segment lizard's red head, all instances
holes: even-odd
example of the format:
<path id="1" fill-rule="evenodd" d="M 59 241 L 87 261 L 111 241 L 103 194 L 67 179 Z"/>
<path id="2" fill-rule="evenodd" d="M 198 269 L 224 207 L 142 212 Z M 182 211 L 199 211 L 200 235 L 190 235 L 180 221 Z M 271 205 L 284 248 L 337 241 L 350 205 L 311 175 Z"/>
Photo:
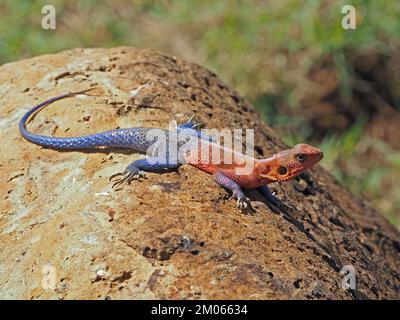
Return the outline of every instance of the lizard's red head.
<path id="1" fill-rule="evenodd" d="M 323 158 L 323 152 L 318 148 L 305 144 L 298 144 L 291 149 L 282 151 L 276 154 L 271 158 L 260 161 L 257 167 L 258 174 L 262 177 L 269 179 L 272 181 L 283 181 L 288 180 L 296 176 L 305 170 L 306 170 L 318 162 Z"/>

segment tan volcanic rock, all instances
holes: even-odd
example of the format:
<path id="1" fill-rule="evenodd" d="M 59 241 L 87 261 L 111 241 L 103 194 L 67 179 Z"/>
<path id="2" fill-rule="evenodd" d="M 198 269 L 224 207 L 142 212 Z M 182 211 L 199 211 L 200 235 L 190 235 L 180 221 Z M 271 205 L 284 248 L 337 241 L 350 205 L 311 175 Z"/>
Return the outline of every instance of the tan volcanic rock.
<path id="1" fill-rule="evenodd" d="M 51 97 L 96 86 L 90 96 L 69 98 L 55 103 L 38 114 L 28 127 L 36 133 L 61 136 L 75 136 L 121 127 L 146 126 L 167 127 L 170 120 L 184 121 L 194 113 L 209 128 L 254 128 L 257 157 L 265 157 L 286 147 L 275 133 L 262 122 L 252 106 L 209 71 L 197 65 L 151 51 L 128 48 L 108 49 L 76 49 L 7 64 L 0 67 L 0 132 L 1 142 L 0 165 L 0 298 L 35 299 L 157 299 L 161 298 L 192 299 L 307 299 L 400 298 L 399 232 L 368 204 L 348 192 L 318 165 L 300 178 L 272 187 L 290 208 L 272 211 L 257 192 L 248 193 L 256 212 L 251 214 L 240 212 L 233 201 L 225 200 L 226 192 L 213 181 L 211 176 L 190 166 L 182 166 L 177 173 L 149 174 L 146 180 L 134 183 L 119 191 L 112 191 L 108 178 L 142 155 L 134 153 L 80 152 L 61 152 L 43 148 L 28 142 L 21 137 L 17 128 L 18 121 L 31 106 Z M 357 290 L 342 290 L 343 275 L 340 271 L 344 265 L 352 265 L 356 271 Z"/>

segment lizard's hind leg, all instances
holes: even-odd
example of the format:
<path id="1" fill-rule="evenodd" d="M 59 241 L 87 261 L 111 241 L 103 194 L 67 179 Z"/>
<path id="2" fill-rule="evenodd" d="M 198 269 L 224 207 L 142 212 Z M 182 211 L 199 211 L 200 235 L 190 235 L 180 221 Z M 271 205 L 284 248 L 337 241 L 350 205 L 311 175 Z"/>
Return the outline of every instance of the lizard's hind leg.
<path id="1" fill-rule="evenodd" d="M 184 123 L 177 126 L 178 132 L 182 132 L 183 134 L 187 134 L 190 136 L 194 136 L 199 138 L 202 139 L 215 142 L 219 140 L 217 139 L 219 138 L 205 134 L 200 128 L 204 127 L 203 123 L 199 122 L 193 122 L 195 115 L 194 115 L 190 118 Z"/>
<path id="2" fill-rule="evenodd" d="M 182 164 L 178 163 L 164 163 L 160 162 L 159 158 L 155 157 L 153 158 L 148 158 L 137 160 L 128 165 L 126 169 L 122 172 L 115 174 L 110 177 L 110 181 L 114 182 L 112 188 L 114 189 L 123 184 L 129 184 L 133 180 L 139 180 L 145 177 L 145 172 L 158 172 L 158 173 L 170 171 L 178 168 Z"/>
<path id="3" fill-rule="evenodd" d="M 178 128 L 185 129 L 195 129 L 203 126 L 204 125 L 200 122 L 196 122 L 196 124 L 193 120 L 195 117 L 195 113 L 193 116 L 189 118 L 186 122 L 180 125 L 178 125 Z"/>

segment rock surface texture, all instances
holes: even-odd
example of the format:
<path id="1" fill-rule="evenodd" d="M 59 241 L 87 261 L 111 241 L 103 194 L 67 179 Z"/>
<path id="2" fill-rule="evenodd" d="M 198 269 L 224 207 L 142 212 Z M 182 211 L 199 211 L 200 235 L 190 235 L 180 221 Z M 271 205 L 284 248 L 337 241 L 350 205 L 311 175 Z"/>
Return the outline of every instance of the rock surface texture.
<path id="1" fill-rule="evenodd" d="M 18 121 L 31 106 L 56 95 L 96 87 L 90 95 L 70 98 L 55 103 L 38 114 L 28 126 L 31 131 L 42 134 L 61 136 L 74 136 L 122 127 L 144 126 L 167 127 L 171 120 L 185 121 L 194 113 L 209 128 L 254 128 L 256 157 L 266 157 L 286 147 L 275 133 L 262 122 L 253 107 L 214 74 L 200 66 L 155 52 L 124 47 L 109 49 L 76 49 L 7 64 L 0 67 L 0 132 L 1 142 L 0 165 L 0 298 L 35 299 L 278 299 L 325 299 L 400 298 L 400 253 L 399 232 L 368 204 L 345 190 L 319 165 L 293 181 L 271 186 L 288 207 L 270 209 L 256 191 L 248 193 L 256 212 L 250 214 L 239 211 L 233 201 L 226 201 L 227 192 L 214 182 L 211 176 L 190 166 L 182 166 L 177 172 L 148 175 L 148 180 L 134 182 L 120 191 L 112 191 L 108 178 L 142 155 L 124 152 L 61 152 L 43 148 L 25 141 L 17 130 Z M 356 273 L 356 290 L 342 289 L 343 266 L 352 266 Z"/>

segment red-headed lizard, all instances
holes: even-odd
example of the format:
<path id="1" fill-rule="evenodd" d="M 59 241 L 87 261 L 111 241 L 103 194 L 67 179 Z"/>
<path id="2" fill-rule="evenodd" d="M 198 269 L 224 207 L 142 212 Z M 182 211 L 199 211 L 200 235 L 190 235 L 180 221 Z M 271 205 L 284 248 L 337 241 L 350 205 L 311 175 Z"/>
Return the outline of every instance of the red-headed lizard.
<path id="1" fill-rule="evenodd" d="M 29 141 L 44 147 L 62 150 L 75 150 L 106 147 L 126 148 L 146 153 L 153 152 L 147 158 L 134 161 L 128 166 L 124 172 L 113 175 L 110 179 L 118 179 L 112 187 L 117 187 L 123 183 L 129 184 L 132 180 L 142 177 L 145 171 L 150 172 L 160 172 L 176 169 L 183 164 L 187 163 L 214 176 L 214 180 L 221 186 L 232 191 L 232 197 L 237 198 L 238 207 L 243 208 L 249 206 L 249 201 L 243 193 L 243 189 L 258 189 L 271 203 L 276 203 L 277 199 L 273 196 L 267 187 L 270 183 L 292 179 L 321 160 L 323 156 L 321 149 L 305 144 L 299 144 L 290 149 L 282 151 L 266 159 L 256 159 L 224 147 L 217 143 L 215 139 L 194 128 L 198 126 L 190 119 L 185 123 L 178 126 L 174 132 L 164 129 L 147 128 L 141 127 L 111 130 L 77 137 L 55 137 L 39 135 L 29 132 L 26 127 L 26 123 L 29 118 L 43 107 L 61 99 L 86 92 L 82 91 L 58 96 L 45 101 L 34 107 L 23 116 L 19 124 L 19 129 L 23 137 Z M 170 145 L 175 145 L 177 154 L 172 156 L 173 152 Z M 160 142 L 160 137 L 166 140 Z"/>

